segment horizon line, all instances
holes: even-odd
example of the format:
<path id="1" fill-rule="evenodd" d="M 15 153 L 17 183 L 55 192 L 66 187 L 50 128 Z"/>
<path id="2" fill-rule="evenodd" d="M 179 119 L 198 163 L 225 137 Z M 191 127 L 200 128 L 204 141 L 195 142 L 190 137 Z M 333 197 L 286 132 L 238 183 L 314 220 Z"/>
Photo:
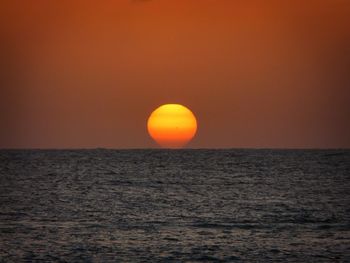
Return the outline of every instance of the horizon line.
<path id="1" fill-rule="evenodd" d="M 135 150 L 169 150 L 173 151 L 196 150 L 350 150 L 350 147 L 292 147 L 209 147 L 187 148 L 150 148 L 152 147 L 146 148 L 123 148 L 101 147 L 84 147 L 58 148 L 53 147 L 43 148 L 29 147 L 25 148 L 21 148 L 0 148 L 0 151 L 4 151 L 11 150 L 15 151 L 18 150 L 41 150 L 43 151 L 48 150 L 48 151 L 52 150 L 56 151 L 63 150 L 73 150 L 71 151 L 78 150 L 118 150 L 122 151 Z"/>

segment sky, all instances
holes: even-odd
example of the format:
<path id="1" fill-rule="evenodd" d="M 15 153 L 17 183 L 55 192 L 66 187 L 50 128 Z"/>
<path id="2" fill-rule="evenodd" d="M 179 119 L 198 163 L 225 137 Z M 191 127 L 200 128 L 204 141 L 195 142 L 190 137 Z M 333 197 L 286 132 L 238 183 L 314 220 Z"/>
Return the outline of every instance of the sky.
<path id="1" fill-rule="evenodd" d="M 197 117 L 198 125 L 197 135 L 187 147 L 198 148 L 350 148 L 350 0 L 295 0 L 291 1 L 267 0 L 137 0 L 91 1 L 3 0 L 0 4 L 0 148 L 157 148 L 147 132 L 147 118 L 156 107 L 168 103 L 180 103 L 190 108 Z"/>

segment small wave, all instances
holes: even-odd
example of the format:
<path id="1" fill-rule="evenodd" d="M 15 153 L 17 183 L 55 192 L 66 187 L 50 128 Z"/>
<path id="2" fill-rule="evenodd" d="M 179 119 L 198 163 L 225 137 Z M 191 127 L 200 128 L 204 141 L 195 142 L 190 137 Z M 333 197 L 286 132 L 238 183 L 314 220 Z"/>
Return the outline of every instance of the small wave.
<path id="1" fill-rule="evenodd" d="M 241 229 L 251 229 L 259 227 L 258 225 L 246 224 L 227 224 L 209 223 L 196 223 L 191 225 L 192 227 L 201 228 L 213 228 L 230 229 L 236 228 Z"/>

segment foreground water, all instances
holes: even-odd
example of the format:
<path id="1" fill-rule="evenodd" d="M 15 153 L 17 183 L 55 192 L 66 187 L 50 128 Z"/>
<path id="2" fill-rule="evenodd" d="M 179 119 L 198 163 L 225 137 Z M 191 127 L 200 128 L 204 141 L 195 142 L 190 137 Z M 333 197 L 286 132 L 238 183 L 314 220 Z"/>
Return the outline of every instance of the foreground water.
<path id="1" fill-rule="evenodd" d="M 55 261 L 64 262 L 113 262 L 117 261 L 140 262 L 240 262 L 341 262 L 350 261 L 350 150 L 197 150 L 101 150 L 53 151 L 27 150 L 19 151 L 0 151 L 0 261 L 7 262 Z"/>

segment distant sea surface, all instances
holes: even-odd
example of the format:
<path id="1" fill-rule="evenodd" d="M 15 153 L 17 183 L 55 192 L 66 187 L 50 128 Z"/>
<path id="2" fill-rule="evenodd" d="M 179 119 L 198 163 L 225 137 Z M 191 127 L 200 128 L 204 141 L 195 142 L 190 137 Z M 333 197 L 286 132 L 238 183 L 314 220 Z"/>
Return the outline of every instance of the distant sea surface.
<path id="1" fill-rule="evenodd" d="M 350 262 L 350 150 L 110 150 L 99 149 L 95 150 L 0 150 L 0 262 L 270 262 Z"/>

